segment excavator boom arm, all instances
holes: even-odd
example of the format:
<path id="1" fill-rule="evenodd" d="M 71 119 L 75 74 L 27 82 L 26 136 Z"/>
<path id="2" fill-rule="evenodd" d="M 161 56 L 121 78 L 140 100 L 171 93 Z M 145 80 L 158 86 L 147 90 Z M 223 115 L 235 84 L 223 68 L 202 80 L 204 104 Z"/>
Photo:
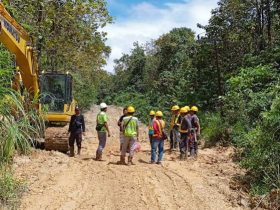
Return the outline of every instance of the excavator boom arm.
<path id="1" fill-rule="evenodd" d="M 31 45 L 31 40 L 27 32 L 16 22 L 14 18 L 13 19 L 0 1 L 0 42 L 4 44 L 5 46 L 11 53 L 15 55 L 16 59 L 16 64 L 19 68 L 23 83 L 28 92 L 33 96 L 38 95 L 39 91 L 38 76 L 39 72 L 38 71 L 38 65 L 35 56 L 33 56 L 33 49 Z"/>

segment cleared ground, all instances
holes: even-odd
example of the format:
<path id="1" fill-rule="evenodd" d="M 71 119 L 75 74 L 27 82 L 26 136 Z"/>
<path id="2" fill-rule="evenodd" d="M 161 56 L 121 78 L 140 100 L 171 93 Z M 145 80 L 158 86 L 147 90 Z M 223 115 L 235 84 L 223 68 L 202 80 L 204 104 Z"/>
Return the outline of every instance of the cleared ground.
<path id="1" fill-rule="evenodd" d="M 61 153 L 36 150 L 28 157 L 16 157 L 14 166 L 17 177 L 27 181 L 28 190 L 23 197 L 20 209 L 68 209 L 153 209 L 182 209 L 186 210 L 205 209 L 219 210 L 234 209 L 246 209 L 247 202 L 236 192 L 229 188 L 231 178 L 242 171 L 231 161 L 232 149 L 225 149 L 221 148 L 200 150 L 198 160 L 178 161 L 178 153 L 169 154 L 169 152 L 165 153 L 163 165 L 150 165 L 150 150 L 147 138 L 147 128 L 142 124 L 141 133 L 142 151 L 135 156 L 135 166 L 122 166 L 115 164 L 119 159 L 119 146 L 117 121 L 122 110 L 116 107 L 110 107 L 108 111 L 112 136 L 108 141 L 104 156 L 104 161 L 98 162 L 93 160 L 98 143 L 95 128 L 95 119 L 99 108 L 94 107 L 85 114 L 87 125 L 87 130 L 81 156 L 73 158 Z"/>

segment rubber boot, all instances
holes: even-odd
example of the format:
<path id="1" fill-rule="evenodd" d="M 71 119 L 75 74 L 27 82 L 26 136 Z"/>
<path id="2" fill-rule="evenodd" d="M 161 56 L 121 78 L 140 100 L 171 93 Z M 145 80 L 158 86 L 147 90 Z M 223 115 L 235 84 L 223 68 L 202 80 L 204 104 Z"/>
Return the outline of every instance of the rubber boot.
<path id="1" fill-rule="evenodd" d="M 125 156 L 120 156 L 120 161 L 117 162 L 117 164 L 122 165 L 126 165 L 125 158 Z"/>
<path id="2" fill-rule="evenodd" d="M 180 153 L 180 160 L 183 160 L 183 155 L 184 154 Z"/>
<path id="3" fill-rule="evenodd" d="M 128 165 L 127 163 L 128 166 L 132 165 L 136 165 L 132 162 L 133 157 L 128 157 Z"/>
<path id="4" fill-rule="evenodd" d="M 102 161 L 102 152 L 101 154 L 100 152 L 98 161 Z"/>
<path id="5" fill-rule="evenodd" d="M 70 149 L 70 154 L 69 155 L 70 157 L 74 157 L 74 146 L 71 146 Z"/>
<path id="6" fill-rule="evenodd" d="M 97 150 L 96 155 L 96 156 L 95 160 L 98 161 L 99 160 L 99 156 L 100 156 Z"/>
<path id="7" fill-rule="evenodd" d="M 81 148 L 78 148 L 77 155 L 80 155 L 81 153 Z"/>

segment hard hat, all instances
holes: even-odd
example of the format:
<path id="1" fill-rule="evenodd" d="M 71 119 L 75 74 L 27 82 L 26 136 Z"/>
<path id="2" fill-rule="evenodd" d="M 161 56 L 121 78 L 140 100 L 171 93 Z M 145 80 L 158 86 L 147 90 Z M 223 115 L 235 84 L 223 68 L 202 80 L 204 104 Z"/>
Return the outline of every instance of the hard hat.
<path id="1" fill-rule="evenodd" d="M 130 113 L 134 113 L 135 112 L 135 108 L 131 106 L 130 105 L 127 109 L 127 112 Z"/>
<path id="2" fill-rule="evenodd" d="M 191 111 L 198 112 L 198 107 L 196 106 L 192 106 L 191 109 Z"/>
<path id="3" fill-rule="evenodd" d="M 107 108 L 108 107 L 106 103 L 101 103 L 100 106 L 101 109 Z"/>
<path id="4" fill-rule="evenodd" d="M 157 111 L 156 113 L 156 117 L 163 117 L 163 113 L 161 111 Z"/>
<path id="5" fill-rule="evenodd" d="M 189 111 L 191 109 L 190 106 L 185 106 L 185 108 Z"/>
<path id="6" fill-rule="evenodd" d="M 186 107 L 184 107 L 180 109 L 180 113 L 186 113 L 190 110 Z"/>
<path id="7" fill-rule="evenodd" d="M 177 105 L 174 106 L 170 109 L 173 111 L 179 110 L 181 108 Z"/>
<path id="8" fill-rule="evenodd" d="M 154 116 L 155 115 L 155 111 L 151 110 L 149 114 L 150 116 Z"/>

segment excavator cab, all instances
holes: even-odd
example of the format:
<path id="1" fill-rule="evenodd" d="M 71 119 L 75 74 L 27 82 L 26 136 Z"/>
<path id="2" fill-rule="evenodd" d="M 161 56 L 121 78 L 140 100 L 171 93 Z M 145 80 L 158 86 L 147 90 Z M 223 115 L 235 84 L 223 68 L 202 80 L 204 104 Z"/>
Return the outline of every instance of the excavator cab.
<path id="1" fill-rule="evenodd" d="M 72 93 L 72 79 L 73 81 L 72 75 L 68 74 L 52 73 L 44 73 L 40 75 L 40 105 L 41 109 L 46 110 L 48 114 L 47 115 L 47 119 L 49 123 L 64 123 L 69 122 L 70 116 L 74 114 L 75 104 L 73 100 Z"/>

